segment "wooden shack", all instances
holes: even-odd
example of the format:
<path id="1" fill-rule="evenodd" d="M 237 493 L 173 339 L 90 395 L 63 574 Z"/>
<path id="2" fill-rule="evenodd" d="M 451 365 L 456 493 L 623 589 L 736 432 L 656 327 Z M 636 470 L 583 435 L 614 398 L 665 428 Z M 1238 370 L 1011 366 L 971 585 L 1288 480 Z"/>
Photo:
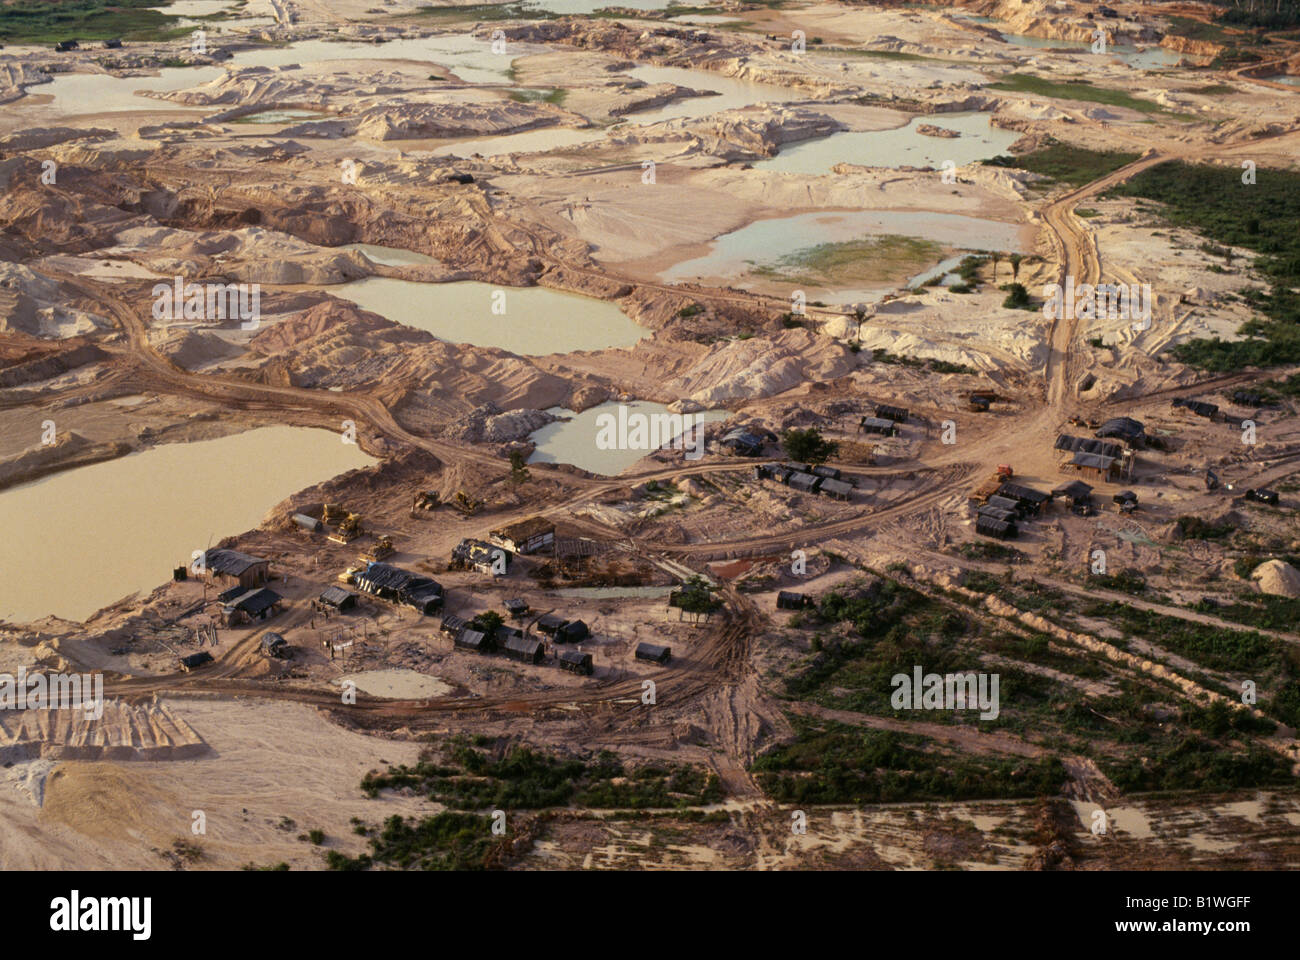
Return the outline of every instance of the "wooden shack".
<path id="1" fill-rule="evenodd" d="M 575 650 L 564 650 L 559 653 L 558 660 L 560 668 L 571 672 L 589 676 L 594 673 L 593 655 Z"/>
<path id="2" fill-rule="evenodd" d="M 233 581 L 248 589 L 262 585 L 270 579 L 269 560 L 255 557 L 239 551 L 228 549 L 208 549 L 203 556 L 203 570 L 209 578 L 216 582 L 228 582 Z"/>
<path id="3" fill-rule="evenodd" d="M 591 635 L 588 627 L 580 618 L 564 623 L 554 634 L 556 643 L 579 643 Z"/>
<path id="4" fill-rule="evenodd" d="M 658 645 L 645 642 L 641 642 L 636 646 L 635 655 L 636 659 L 656 662 L 662 664 L 666 664 L 671 661 L 671 647 Z"/>
<path id="5" fill-rule="evenodd" d="M 523 662 L 537 664 L 541 663 L 545 655 L 545 649 L 542 641 L 525 636 L 511 634 L 499 648 L 508 658 Z"/>

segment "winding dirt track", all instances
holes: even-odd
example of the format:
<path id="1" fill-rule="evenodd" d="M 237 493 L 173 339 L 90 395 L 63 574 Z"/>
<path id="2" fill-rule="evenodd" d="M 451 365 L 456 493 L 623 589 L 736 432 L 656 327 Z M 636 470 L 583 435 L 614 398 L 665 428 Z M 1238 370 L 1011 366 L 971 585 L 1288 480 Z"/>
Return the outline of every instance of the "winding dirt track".
<path id="1" fill-rule="evenodd" d="M 1043 209 L 1044 224 L 1058 262 L 1058 283 L 1063 286 L 1068 283 L 1096 285 L 1103 274 L 1094 234 L 1073 214 L 1080 201 L 1106 190 L 1149 168 L 1168 161 L 1171 157 L 1153 152 L 1103 177 L 1064 195 Z M 1066 402 L 1072 377 L 1071 350 L 1077 334 L 1077 317 L 1053 317 L 1049 335 L 1049 354 L 1045 370 L 1048 404 L 1058 414 Z"/>

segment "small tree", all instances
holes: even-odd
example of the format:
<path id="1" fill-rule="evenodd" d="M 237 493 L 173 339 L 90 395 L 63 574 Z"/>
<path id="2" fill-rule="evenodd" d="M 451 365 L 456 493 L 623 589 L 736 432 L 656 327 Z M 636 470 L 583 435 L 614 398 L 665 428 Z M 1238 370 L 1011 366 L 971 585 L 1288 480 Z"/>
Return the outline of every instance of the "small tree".
<path id="1" fill-rule="evenodd" d="M 860 336 L 862 324 L 868 315 L 867 309 L 864 305 L 860 304 L 854 307 L 854 316 L 856 323 L 854 341 L 860 343 Z"/>
<path id="2" fill-rule="evenodd" d="M 1001 287 L 1009 293 L 1003 303 L 1003 308 L 1028 310 L 1033 308 L 1031 299 L 1026 288 L 1018 282 L 1014 282 Z"/>
<path id="3" fill-rule="evenodd" d="M 686 612 L 697 614 L 709 613 L 717 606 L 712 596 L 712 589 L 706 580 L 697 575 L 692 577 L 684 586 L 680 598 L 680 609 Z"/>
<path id="4" fill-rule="evenodd" d="M 796 429 L 787 430 L 782 436 L 782 444 L 788 456 L 796 461 L 812 464 L 823 463 L 838 453 L 838 443 L 825 440 L 817 429 L 809 428 L 804 430 Z"/>
<path id="5" fill-rule="evenodd" d="M 521 484 L 531 479 L 531 475 L 526 465 L 524 457 L 523 451 L 519 450 L 512 450 L 509 455 L 512 482 L 516 484 Z"/>
<path id="6" fill-rule="evenodd" d="M 485 611 L 477 616 L 471 621 L 470 626 L 482 632 L 489 637 L 495 637 L 497 629 L 505 624 L 505 618 L 495 611 Z"/>

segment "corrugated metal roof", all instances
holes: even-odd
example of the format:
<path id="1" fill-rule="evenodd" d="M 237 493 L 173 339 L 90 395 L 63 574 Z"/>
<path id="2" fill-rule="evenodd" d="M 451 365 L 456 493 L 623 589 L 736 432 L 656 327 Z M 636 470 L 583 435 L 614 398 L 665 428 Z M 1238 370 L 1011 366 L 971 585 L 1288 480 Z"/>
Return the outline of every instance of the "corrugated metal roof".
<path id="1" fill-rule="evenodd" d="M 347 602 L 348 598 L 355 598 L 355 594 L 339 586 L 328 586 L 320 595 L 319 599 L 325 603 L 337 606 Z"/>
<path id="2" fill-rule="evenodd" d="M 1023 485 L 1012 483 L 1003 483 L 999 489 L 999 495 L 1005 497 L 1036 504 L 1042 504 L 1051 498 L 1048 494 Z"/>
<path id="3" fill-rule="evenodd" d="M 849 483 L 836 479 L 826 479 L 821 486 L 821 491 L 835 496 L 842 496 L 846 499 L 850 497 L 854 488 Z"/>
<path id="4" fill-rule="evenodd" d="M 1076 452 L 1070 462 L 1073 466 L 1080 466 L 1105 471 L 1109 471 L 1115 462 L 1115 458 L 1092 453 Z"/>
<path id="5" fill-rule="evenodd" d="M 212 572 L 233 576 L 240 576 L 248 570 L 257 565 L 264 564 L 269 564 L 269 560 L 263 559 L 238 551 L 226 549 L 208 549 L 204 555 L 204 562 L 206 569 Z"/>
<path id="6" fill-rule="evenodd" d="M 506 651 L 517 653 L 529 658 L 535 658 L 543 648 L 542 641 L 520 635 L 518 636 L 511 635 L 498 645 Z"/>

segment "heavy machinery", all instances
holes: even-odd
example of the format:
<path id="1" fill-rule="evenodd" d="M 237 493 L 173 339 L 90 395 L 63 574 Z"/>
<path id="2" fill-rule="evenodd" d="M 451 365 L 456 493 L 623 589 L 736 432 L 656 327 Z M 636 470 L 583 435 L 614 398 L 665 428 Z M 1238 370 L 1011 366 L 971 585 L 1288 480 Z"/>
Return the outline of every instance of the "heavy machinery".
<path id="1" fill-rule="evenodd" d="M 327 539 L 333 542 L 344 544 L 351 542 L 364 533 L 364 529 L 359 516 L 349 512 L 346 517 L 339 523 L 335 532 L 329 535 Z"/>
<path id="2" fill-rule="evenodd" d="M 992 496 L 996 494 L 1006 479 L 1001 473 L 995 472 L 988 477 L 970 496 L 970 500 L 976 503 L 983 504 Z"/>
<path id="3" fill-rule="evenodd" d="M 423 491 L 416 494 L 413 499 L 411 515 L 415 516 L 417 511 L 429 511 L 436 510 L 441 504 L 441 496 L 435 491 Z"/>
<path id="4" fill-rule="evenodd" d="M 459 490 L 451 504 L 467 516 L 471 516 L 477 513 L 484 503 L 468 494 L 463 490 Z"/>
<path id="5" fill-rule="evenodd" d="M 1242 496 L 1247 500 L 1272 505 L 1278 505 L 1279 501 L 1279 494 L 1275 491 L 1264 489 L 1247 489 Z"/>
<path id="6" fill-rule="evenodd" d="M 363 563 L 378 562 L 391 555 L 395 552 L 391 537 L 386 534 L 377 538 L 374 544 L 360 555 L 360 559 Z"/>

